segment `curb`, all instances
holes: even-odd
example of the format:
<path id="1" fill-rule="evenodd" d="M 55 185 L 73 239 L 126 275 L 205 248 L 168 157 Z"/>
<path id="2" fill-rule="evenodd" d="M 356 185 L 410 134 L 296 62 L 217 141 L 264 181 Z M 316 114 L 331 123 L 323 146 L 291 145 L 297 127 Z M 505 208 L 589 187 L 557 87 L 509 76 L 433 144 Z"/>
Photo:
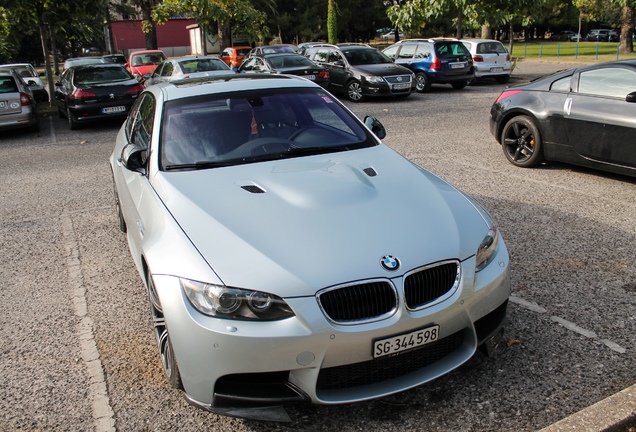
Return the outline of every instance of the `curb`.
<path id="1" fill-rule="evenodd" d="M 635 384 L 599 402 L 545 428 L 538 432 L 626 432 L 632 430 L 636 430 L 636 384 Z"/>

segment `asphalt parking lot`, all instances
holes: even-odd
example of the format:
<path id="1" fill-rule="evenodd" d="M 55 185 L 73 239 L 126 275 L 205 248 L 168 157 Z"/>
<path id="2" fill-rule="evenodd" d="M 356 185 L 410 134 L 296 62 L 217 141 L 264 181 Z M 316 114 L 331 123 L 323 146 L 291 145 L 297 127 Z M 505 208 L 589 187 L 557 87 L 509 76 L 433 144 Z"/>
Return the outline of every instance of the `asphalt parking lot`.
<path id="1" fill-rule="evenodd" d="M 509 306 L 505 338 L 490 359 L 479 354 L 454 372 L 412 390 L 378 400 L 342 406 L 289 406 L 292 424 L 262 423 L 217 416 L 191 407 L 165 382 L 153 336 L 146 293 L 131 260 L 124 236 L 118 231 L 108 162 L 119 125 L 115 121 L 72 132 L 57 116 L 42 118 L 41 133 L 7 132 L 0 135 L 0 257 L 1 299 L 0 332 L 0 430 L 171 431 L 232 430 L 241 431 L 300 430 L 539 431 L 628 389 L 622 401 L 635 412 L 632 387 L 636 382 L 636 308 L 636 180 L 555 163 L 526 171 L 509 165 L 488 130 L 489 108 L 504 85 L 481 83 L 459 91 L 447 86 L 434 86 L 431 93 L 413 95 L 405 100 L 380 100 L 347 105 L 361 117 L 371 113 L 383 122 L 387 130 L 385 142 L 408 158 L 479 200 L 495 219 L 511 253 L 513 298 Z M 518 62 L 513 83 L 570 66 L 564 63 Z M 588 413 L 588 425 L 620 404 L 616 398 Z M 603 430 L 598 426 L 569 428 L 565 422 L 555 430 Z"/>

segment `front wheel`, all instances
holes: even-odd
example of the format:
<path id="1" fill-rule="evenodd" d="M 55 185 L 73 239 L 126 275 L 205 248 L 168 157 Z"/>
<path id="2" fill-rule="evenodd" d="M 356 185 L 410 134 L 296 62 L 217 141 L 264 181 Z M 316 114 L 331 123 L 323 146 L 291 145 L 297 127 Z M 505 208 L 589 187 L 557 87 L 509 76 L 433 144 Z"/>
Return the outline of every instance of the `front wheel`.
<path id="1" fill-rule="evenodd" d="M 157 342 L 165 375 L 170 385 L 177 389 L 182 389 L 183 387 L 178 366 L 167 327 L 158 295 L 149 270 L 147 273 L 147 283 L 150 299 L 155 338 Z"/>
<path id="2" fill-rule="evenodd" d="M 542 149 L 542 140 L 537 126 L 534 120 L 527 116 L 517 116 L 508 121 L 504 127 L 501 138 L 502 148 L 505 156 L 513 165 L 521 167 L 532 167 L 537 165 L 543 160 Z"/>
<path id="3" fill-rule="evenodd" d="M 348 83 L 346 89 L 347 96 L 350 101 L 355 102 L 359 102 L 363 100 L 362 87 L 361 82 L 354 80 Z"/>

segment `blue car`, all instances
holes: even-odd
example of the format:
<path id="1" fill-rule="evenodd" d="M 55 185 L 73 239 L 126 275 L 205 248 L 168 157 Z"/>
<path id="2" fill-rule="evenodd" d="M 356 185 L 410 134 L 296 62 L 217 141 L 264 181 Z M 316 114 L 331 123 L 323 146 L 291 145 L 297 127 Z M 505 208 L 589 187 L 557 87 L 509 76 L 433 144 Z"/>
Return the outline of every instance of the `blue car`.
<path id="1" fill-rule="evenodd" d="M 456 89 L 463 89 L 474 77 L 473 59 L 467 48 L 458 39 L 443 39 L 408 39 L 402 40 L 384 49 L 383 53 L 394 60 L 396 64 L 407 67 L 415 73 L 416 90 L 421 93 L 429 92 L 432 84 L 450 84 Z"/>

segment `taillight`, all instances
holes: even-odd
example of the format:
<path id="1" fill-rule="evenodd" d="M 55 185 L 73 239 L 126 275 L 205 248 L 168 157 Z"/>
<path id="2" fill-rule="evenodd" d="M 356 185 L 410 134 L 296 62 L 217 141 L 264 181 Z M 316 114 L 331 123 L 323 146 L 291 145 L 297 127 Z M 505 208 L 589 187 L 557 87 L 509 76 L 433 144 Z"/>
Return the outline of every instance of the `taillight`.
<path id="1" fill-rule="evenodd" d="M 514 95 L 522 92 L 522 90 L 505 90 L 498 96 L 495 102 L 496 103 L 497 103 L 506 98 L 510 97 Z"/>
<path id="2" fill-rule="evenodd" d="M 75 90 L 70 96 L 71 98 L 78 99 L 94 98 L 98 96 L 94 93 L 82 90 Z"/>
<path id="3" fill-rule="evenodd" d="M 21 92 L 20 93 L 21 106 L 28 106 L 32 105 L 32 103 L 31 99 L 28 94 Z"/>
<path id="4" fill-rule="evenodd" d="M 326 79 L 329 79 L 330 76 L 328 71 L 320 71 L 318 75 L 318 77 Z"/>
<path id="5" fill-rule="evenodd" d="M 127 90 L 127 93 L 139 93 L 143 91 L 144 91 L 144 87 L 140 84 L 138 84 L 132 87 Z"/>
<path id="6" fill-rule="evenodd" d="M 432 63 L 430 67 L 431 70 L 440 70 L 441 68 L 441 61 L 439 57 L 436 57 Z"/>
<path id="7" fill-rule="evenodd" d="M 483 62 L 483 57 L 479 55 L 475 55 L 472 57 L 474 62 Z"/>

